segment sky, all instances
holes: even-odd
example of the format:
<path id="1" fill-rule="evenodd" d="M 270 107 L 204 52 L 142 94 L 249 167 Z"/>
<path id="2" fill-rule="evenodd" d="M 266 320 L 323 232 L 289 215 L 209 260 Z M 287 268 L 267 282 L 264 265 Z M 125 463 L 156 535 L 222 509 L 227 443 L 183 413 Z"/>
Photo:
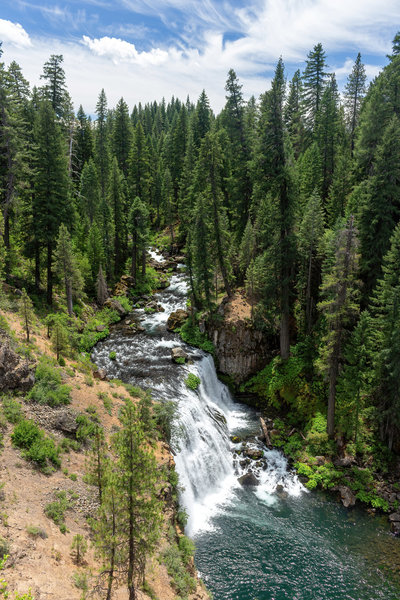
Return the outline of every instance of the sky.
<path id="1" fill-rule="evenodd" d="M 46 0 L 0 0 L 0 39 L 3 43 L 3 60 L 7 65 L 13 60 L 18 62 L 31 85 L 41 85 L 40 75 L 46 60 L 53 54 L 63 54 L 68 87 L 76 110 L 81 103 L 88 114 L 94 114 L 99 91 L 104 87 L 110 108 L 123 96 L 130 108 L 139 102 L 145 103 L 175 96 L 184 101 L 188 95 L 195 102 L 204 88 L 215 111 L 220 111 L 225 101 L 225 82 L 229 68 L 233 68 L 243 85 L 243 93 L 246 99 L 253 95 L 257 97 L 269 87 L 277 60 L 282 56 L 289 80 L 297 68 L 303 71 L 308 52 L 320 41 L 326 53 L 329 71 L 335 72 L 341 89 L 360 51 L 369 79 L 375 77 L 387 62 L 386 54 L 390 53 L 392 39 L 400 28 L 400 0 L 74 0 L 57 2 Z"/>

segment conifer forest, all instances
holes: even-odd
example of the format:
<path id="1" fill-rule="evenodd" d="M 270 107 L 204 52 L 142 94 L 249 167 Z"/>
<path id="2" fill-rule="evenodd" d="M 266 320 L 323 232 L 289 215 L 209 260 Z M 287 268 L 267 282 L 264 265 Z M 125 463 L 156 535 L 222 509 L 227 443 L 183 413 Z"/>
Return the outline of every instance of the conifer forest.
<path id="1" fill-rule="evenodd" d="M 288 78 L 282 58 L 277 61 L 271 84 L 260 97 L 247 99 L 235 70 L 230 68 L 224 83 L 226 103 L 216 115 L 204 89 L 198 98 L 156 98 L 154 102 L 129 106 L 123 98 L 110 107 L 100 79 L 95 115 L 71 103 L 62 55 L 52 54 L 42 67 L 41 86 L 31 87 L 17 62 L 0 62 L 0 342 L 30 369 L 31 384 L 19 391 L 7 384 L 0 364 L 1 411 L 0 422 L 5 452 L 17 452 L 48 481 L 64 468 L 66 452 L 85 454 L 85 482 L 95 494 L 87 532 L 75 530 L 65 520 L 74 498 L 59 490 L 42 517 L 73 538 L 72 555 L 80 575 L 75 582 L 76 599 L 90 592 L 108 600 L 121 588 L 126 594 L 117 598 L 209 598 L 205 588 L 199 591 L 194 565 L 205 575 L 206 542 L 199 540 L 199 563 L 193 563 L 195 527 L 180 479 L 180 457 L 186 442 L 179 425 L 180 407 L 122 372 L 121 351 L 113 338 L 138 309 L 147 317 L 160 310 L 160 288 L 167 295 L 174 270 L 159 270 L 153 253 L 183 270 L 187 291 L 182 322 L 170 328 L 179 333 L 183 353 L 171 358 L 186 375 L 187 394 L 196 399 L 206 384 L 202 370 L 186 373 L 191 347 L 204 362 L 212 355 L 225 390 L 261 418 L 266 449 L 287 461 L 292 480 L 313 498 L 318 488 L 376 515 L 389 515 L 391 533 L 384 517 L 394 566 L 400 557 L 396 536 L 400 535 L 400 32 L 380 74 L 368 83 L 361 53 L 356 56 L 345 86 L 339 89 L 322 44 L 318 42 L 304 58 L 304 68 Z M 234 337 L 238 327 L 257 340 L 258 366 L 243 377 L 225 368 L 218 352 L 222 331 Z M 102 409 L 107 427 L 92 404 L 78 415 L 62 440 L 48 431 L 40 407 L 58 414 L 85 385 Z M 266 455 L 237 434 L 228 437 L 239 470 L 254 459 L 254 470 L 242 475 L 243 490 L 252 485 Z M 164 594 L 149 584 L 148 564 L 159 546 L 175 595 Z M 395 599 L 395 592 L 359 592 L 308 596 L 265 595 L 256 586 L 254 598 Z M 248 587 L 231 596 L 216 584 L 212 573 L 205 580 L 217 600 L 253 600 Z M 224 306 L 235 307 L 239 299 L 247 311 L 239 326 L 225 317 Z M 21 580 L 15 598 L 39 599 L 38 589 Z M 159 440 L 176 455 L 176 471 L 160 459 Z M 3 561 L 13 553 L 6 534 L 0 532 Z M 71 392 L 73 369 L 81 378 L 77 391 Z M 173 507 L 172 523 L 167 524 L 165 506 Z M 87 551 L 92 574 L 83 568 Z M 147 326 L 132 332 L 137 340 Z"/>

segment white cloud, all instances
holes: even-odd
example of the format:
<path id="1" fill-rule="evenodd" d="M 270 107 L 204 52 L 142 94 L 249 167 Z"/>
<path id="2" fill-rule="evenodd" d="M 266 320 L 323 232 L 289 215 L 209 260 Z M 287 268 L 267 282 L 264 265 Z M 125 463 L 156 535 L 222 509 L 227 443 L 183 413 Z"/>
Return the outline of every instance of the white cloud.
<path id="1" fill-rule="evenodd" d="M 0 19 L 0 41 L 13 44 L 18 47 L 26 48 L 32 45 L 32 43 L 28 34 L 22 26 L 18 23 L 14 23 L 8 20 Z"/>
<path id="2" fill-rule="evenodd" d="M 228 0 L 218 2 L 210 0 L 118 0 L 120 4 L 144 14 L 160 14 L 171 30 L 172 15 L 176 16 L 179 27 L 175 38 L 163 43 L 159 41 L 144 50 L 125 40 L 123 29 L 113 38 L 111 29 L 105 37 L 84 35 L 80 41 L 63 42 L 59 40 L 34 38 L 34 48 L 28 53 L 15 47 L 3 56 L 7 60 L 17 59 L 32 84 L 41 85 L 39 76 L 45 62 L 52 53 L 64 54 L 68 86 L 76 107 L 81 103 L 87 112 L 93 113 L 99 91 L 104 86 L 111 107 L 122 95 L 131 107 L 140 101 L 144 103 L 174 96 L 184 100 L 188 94 L 195 101 L 204 87 L 214 109 L 219 112 L 225 101 L 224 85 L 229 68 L 234 68 L 240 79 L 246 97 L 259 94 L 267 89 L 277 60 L 281 54 L 289 71 L 304 67 L 307 54 L 317 42 L 321 42 L 327 53 L 331 69 L 336 71 L 339 85 L 343 85 L 358 52 L 376 56 L 377 65 L 367 64 L 366 70 L 369 77 L 374 77 L 386 60 L 385 56 L 390 50 L 395 24 L 400 22 L 400 1 L 386 0 L 383 10 L 380 0 L 260 0 L 254 0 L 241 9 L 234 9 Z M 237 39 L 226 41 L 226 32 L 236 32 Z M 339 60 L 337 52 L 344 58 Z"/>
<path id="3" fill-rule="evenodd" d="M 164 51 L 159 48 L 154 48 L 147 52 L 138 52 L 134 44 L 125 41 L 121 39 L 107 36 L 93 40 L 89 36 L 83 35 L 83 44 L 97 55 L 110 58 L 116 63 L 122 60 L 127 60 L 142 66 L 151 65 L 161 65 L 168 60 L 168 52 Z"/>

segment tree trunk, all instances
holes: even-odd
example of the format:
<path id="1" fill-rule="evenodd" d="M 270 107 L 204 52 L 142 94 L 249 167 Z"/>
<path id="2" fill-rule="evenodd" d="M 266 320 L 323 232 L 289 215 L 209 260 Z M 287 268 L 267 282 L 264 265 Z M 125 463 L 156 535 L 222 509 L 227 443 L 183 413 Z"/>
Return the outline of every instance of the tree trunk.
<path id="1" fill-rule="evenodd" d="M 72 289 L 72 285 L 70 279 L 66 278 L 65 283 L 66 294 L 67 304 L 67 308 L 69 316 L 70 317 L 72 317 L 73 313 L 73 308 Z"/>
<path id="2" fill-rule="evenodd" d="M 281 314 L 280 329 L 280 353 L 282 360 L 288 360 L 290 353 L 290 347 L 289 324 L 289 310 L 283 310 Z"/>
<path id="3" fill-rule="evenodd" d="M 143 248 L 142 253 L 142 276 L 144 277 L 146 274 L 146 252 L 145 248 Z"/>
<path id="4" fill-rule="evenodd" d="M 137 275 L 137 235 L 136 230 L 133 235 L 132 250 L 131 275 L 134 281 L 134 285 L 136 285 Z"/>
<path id="5" fill-rule="evenodd" d="M 112 594 L 112 586 L 114 577 L 115 559 L 116 544 L 115 540 L 116 536 L 116 511 L 114 494 L 114 490 L 111 488 L 112 500 L 112 538 L 110 554 L 110 567 L 108 575 L 108 584 L 106 600 L 111 600 Z"/>
<path id="6" fill-rule="evenodd" d="M 34 250 L 35 254 L 34 259 L 35 257 L 35 287 L 37 292 L 39 292 L 40 286 L 40 249 L 38 241 L 35 241 L 35 246 Z"/>
<path id="7" fill-rule="evenodd" d="M 53 283 L 52 260 L 53 248 L 51 242 L 48 242 L 47 247 L 47 304 L 51 306 L 52 305 Z"/>

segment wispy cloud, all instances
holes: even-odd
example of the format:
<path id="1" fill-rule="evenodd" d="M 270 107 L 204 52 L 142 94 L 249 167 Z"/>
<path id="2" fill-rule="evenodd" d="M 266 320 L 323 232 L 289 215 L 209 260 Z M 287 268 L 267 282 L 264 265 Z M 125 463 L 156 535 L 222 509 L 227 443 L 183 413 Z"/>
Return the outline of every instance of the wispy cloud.
<path id="1" fill-rule="evenodd" d="M 341 87 L 350 72 L 358 50 L 368 58 L 366 68 L 369 77 L 374 77 L 385 62 L 395 30 L 396 23 L 400 23 L 400 0 L 385 0 L 383 7 L 380 0 L 253 0 L 246 3 L 232 0 L 114 0 L 113 6 L 123 8 L 128 20 L 118 23 L 118 10 L 108 13 L 116 22 L 104 21 L 90 31 L 85 27 L 92 16 L 87 4 L 99 2 L 110 7 L 107 0 L 81 0 L 80 13 L 72 9 L 79 7 L 78 0 L 67 5 L 51 4 L 47 17 L 67 22 L 76 15 L 86 22 L 80 32 L 80 42 L 43 39 L 32 36 L 35 51 L 14 53 L 32 83 L 40 83 L 39 74 L 44 62 L 54 51 L 64 55 L 66 72 L 70 89 L 76 104 L 83 103 L 89 112 L 93 112 L 98 90 L 105 87 L 112 105 L 122 94 L 131 106 L 139 101 L 145 102 L 173 95 L 182 98 L 189 94 L 195 100 L 204 87 L 215 110 L 219 110 L 225 102 L 224 85 L 229 68 L 234 68 L 240 78 L 245 96 L 258 95 L 268 87 L 277 60 L 281 54 L 289 72 L 304 67 L 307 54 L 317 42 L 321 42 L 327 52 L 330 69 L 335 70 Z M 166 25 L 157 31 L 157 15 Z"/>
<path id="2" fill-rule="evenodd" d="M 8 20 L 0 19 L 0 41 L 10 43 L 18 47 L 22 48 L 26 48 L 32 45 L 31 39 L 21 24 L 12 22 Z"/>

